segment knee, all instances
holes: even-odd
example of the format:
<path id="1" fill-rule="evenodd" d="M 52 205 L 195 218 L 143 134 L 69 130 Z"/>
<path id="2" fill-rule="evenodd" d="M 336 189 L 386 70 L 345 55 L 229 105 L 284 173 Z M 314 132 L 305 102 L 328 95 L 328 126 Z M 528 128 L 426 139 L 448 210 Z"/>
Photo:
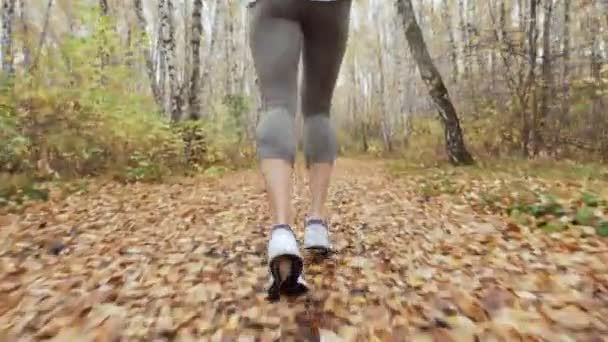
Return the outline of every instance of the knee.
<path id="1" fill-rule="evenodd" d="M 258 156 L 261 159 L 282 159 L 294 164 L 296 149 L 296 141 L 294 131 L 294 126 L 295 122 L 294 117 L 286 110 L 272 110 L 265 114 L 261 117 L 256 130 L 256 137 Z"/>
<path id="2" fill-rule="evenodd" d="M 329 117 L 325 115 L 311 115 L 304 118 L 304 149 L 307 164 L 322 163 L 332 163 L 336 159 L 337 151 L 337 140 L 334 127 L 332 125 Z"/>

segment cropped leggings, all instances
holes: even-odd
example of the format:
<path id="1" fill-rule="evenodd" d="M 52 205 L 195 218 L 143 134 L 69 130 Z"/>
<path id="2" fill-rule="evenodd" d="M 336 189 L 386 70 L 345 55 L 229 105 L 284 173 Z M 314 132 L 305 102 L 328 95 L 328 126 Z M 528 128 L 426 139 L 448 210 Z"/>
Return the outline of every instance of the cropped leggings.
<path id="1" fill-rule="evenodd" d="M 262 114 L 256 130 L 257 151 L 259 159 L 278 158 L 294 163 L 296 151 L 295 116 L 298 108 L 298 95 L 301 95 L 301 109 L 304 120 L 304 152 L 307 165 L 324 162 L 332 163 L 336 158 L 337 144 L 335 131 L 330 121 L 330 111 L 333 93 L 345 51 L 348 35 L 351 4 L 351 0 L 322 1 L 300 0 L 258 0 L 249 6 L 250 46 L 262 99 Z M 298 84 L 299 64 L 301 56 L 303 67 L 301 91 Z"/>

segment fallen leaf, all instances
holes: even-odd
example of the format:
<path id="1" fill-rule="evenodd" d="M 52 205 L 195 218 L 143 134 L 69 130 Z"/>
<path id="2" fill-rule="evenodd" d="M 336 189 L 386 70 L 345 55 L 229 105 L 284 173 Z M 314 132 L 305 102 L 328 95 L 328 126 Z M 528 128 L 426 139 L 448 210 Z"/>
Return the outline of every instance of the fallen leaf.
<path id="1" fill-rule="evenodd" d="M 452 297 L 456 305 L 464 314 L 472 319 L 477 322 L 481 322 L 486 321 L 489 319 L 488 315 L 478 300 L 470 295 L 464 291 L 460 290 L 453 291 Z"/>
<path id="2" fill-rule="evenodd" d="M 552 200 L 538 195 L 556 187 L 553 183 L 515 173 L 497 174 L 435 166 L 397 176 L 388 173 L 382 162 L 339 158 L 328 197 L 331 210 L 330 235 L 338 250 L 323 258 L 305 257 L 304 276 L 311 286 L 308 295 L 268 303 L 265 288 L 269 279 L 266 250 L 271 219 L 262 177 L 254 170 L 224 173 L 220 179 L 196 175 L 186 178 L 180 177 L 155 184 L 140 183 L 122 184 L 92 179 L 90 191 L 23 205 L 23 211 L 9 216 L 0 212 L 0 234 L 0 339 L 29 341 L 45 338 L 61 341 L 270 341 L 297 339 L 304 333 L 313 338 L 332 341 L 497 341 L 596 341 L 607 328 L 606 309 L 602 296 L 608 289 L 608 241 L 599 235 L 608 214 L 602 196 L 588 201 L 594 212 L 579 210 L 584 202 L 579 198 L 582 181 L 560 182 L 561 195 Z M 305 169 L 297 167 L 298 176 L 294 191 L 295 222 L 304 222 L 309 190 Z M 540 223 L 569 229 L 549 234 L 538 227 Z M 65 244 L 59 253 L 47 253 L 53 240 Z M 584 229 L 574 224 L 577 214 L 589 225 Z M 293 227 L 300 238 L 302 226 Z"/>
<path id="3" fill-rule="evenodd" d="M 322 329 L 319 330 L 320 338 L 320 342 L 339 342 L 344 341 L 339 335 L 334 332 L 330 330 Z"/>
<path id="4" fill-rule="evenodd" d="M 591 325 L 591 321 L 589 315 L 585 312 L 581 310 L 578 306 L 573 305 L 569 305 L 565 307 L 560 309 L 554 310 L 550 308 L 545 308 L 544 312 L 546 313 L 549 318 L 558 324 L 563 326 L 569 329 L 577 330 L 581 330 L 588 329 Z"/>

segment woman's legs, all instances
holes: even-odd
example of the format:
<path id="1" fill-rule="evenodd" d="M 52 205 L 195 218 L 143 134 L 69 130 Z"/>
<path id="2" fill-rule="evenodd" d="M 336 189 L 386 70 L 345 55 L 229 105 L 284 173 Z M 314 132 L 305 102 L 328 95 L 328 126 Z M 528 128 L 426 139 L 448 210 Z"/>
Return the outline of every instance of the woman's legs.
<path id="1" fill-rule="evenodd" d="M 258 154 L 273 215 L 273 224 L 268 245 L 268 258 L 272 284 L 268 290 L 270 299 L 277 299 L 280 293 L 298 294 L 307 290 L 300 276 L 303 266 L 296 239 L 290 225 L 292 220 L 291 203 L 292 184 L 291 177 L 296 151 L 295 118 L 297 107 L 297 95 L 298 67 L 301 51 L 302 35 L 297 16 L 301 0 L 259 0 L 251 7 L 250 18 L 251 34 L 250 38 L 252 55 L 257 73 L 263 104 L 263 112 L 256 133 Z"/>
<path id="2" fill-rule="evenodd" d="M 302 34 L 298 23 L 289 17 L 295 18 L 295 11 L 289 3 L 294 1 L 263 0 L 256 3 L 251 9 L 251 51 L 259 81 L 264 110 L 257 128 L 257 149 L 272 211 L 274 224 L 289 224 L 291 220 L 291 174 L 296 152 L 295 119 L 297 107 L 297 88 L 298 66 L 301 50 Z"/>
<path id="3" fill-rule="evenodd" d="M 351 0 L 338 0 L 330 2 L 308 2 L 302 25 L 304 37 L 303 53 L 304 71 L 302 94 L 302 110 L 304 117 L 304 134 L 306 162 L 309 169 L 311 198 L 309 217 L 314 220 L 309 222 L 305 239 L 306 247 L 330 248 L 326 228 L 324 221 L 327 214 L 325 207 L 329 185 L 337 152 L 337 145 L 335 133 L 330 121 L 330 113 L 333 94 L 347 44 L 350 16 Z"/>
<path id="4" fill-rule="evenodd" d="M 302 262 L 291 226 L 291 174 L 296 152 L 295 117 L 297 106 L 298 63 L 304 42 L 304 88 L 302 94 L 302 109 L 304 116 L 306 164 L 310 167 L 312 200 L 311 216 L 323 216 L 329 181 L 337 151 L 335 134 L 329 120 L 331 100 L 346 44 L 351 0 L 341 0 L 326 3 L 300 0 L 259 0 L 251 8 L 251 49 L 262 95 L 264 112 L 258 125 L 256 134 L 258 153 L 273 214 L 273 228 L 268 247 L 269 264 L 274 281 L 269 291 L 271 298 L 276 297 L 279 292 L 298 293 L 305 291 L 305 286 L 301 280 Z M 314 243 L 315 234 L 307 234 L 304 242 Z M 326 227 L 322 226 L 316 237 L 327 235 Z M 285 278 L 282 265 L 285 260 L 289 263 Z M 307 231 L 314 227 L 309 223 Z"/>

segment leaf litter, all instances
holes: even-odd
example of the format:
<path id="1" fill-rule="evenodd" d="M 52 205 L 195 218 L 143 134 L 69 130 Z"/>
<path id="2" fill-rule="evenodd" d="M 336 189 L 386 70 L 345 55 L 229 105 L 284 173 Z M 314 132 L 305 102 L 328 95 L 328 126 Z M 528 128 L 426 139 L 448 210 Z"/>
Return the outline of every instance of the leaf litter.
<path id="1" fill-rule="evenodd" d="M 287 340 L 337 341 L 608 341 L 608 242 L 594 229 L 575 227 L 550 233 L 477 205 L 486 190 L 474 190 L 496 185 L 479 181 L 469 190 L 452 191 L 434 197 L 420 192 L 421 178 L 391 176 L 377 163 L 340 159 L 330 196 L 331 236 L 337 251 L 325 260 L 306 255 L 305 277 L 312 289 L 307 295 L 271 303 L 266 300 L 268 277 L 265 255 L 269 219 L 262 180 L 255 171 L 238 172 L 219 179 L 194 178 L 165 184 L 99 184 L 95 190 L 28 204 L 22 213 L 0 215 L 0 340 L 124 341 L 266 341 Z M 597 198 L 588 195 L 579 202 L 596 209 L 569 210 L 574 218 L 587 224 L 597 217 L 605 217 Z M 301 235 L 308 194 L 305 181 L 298 179 L 295 193 L 296 231 Z"/>

